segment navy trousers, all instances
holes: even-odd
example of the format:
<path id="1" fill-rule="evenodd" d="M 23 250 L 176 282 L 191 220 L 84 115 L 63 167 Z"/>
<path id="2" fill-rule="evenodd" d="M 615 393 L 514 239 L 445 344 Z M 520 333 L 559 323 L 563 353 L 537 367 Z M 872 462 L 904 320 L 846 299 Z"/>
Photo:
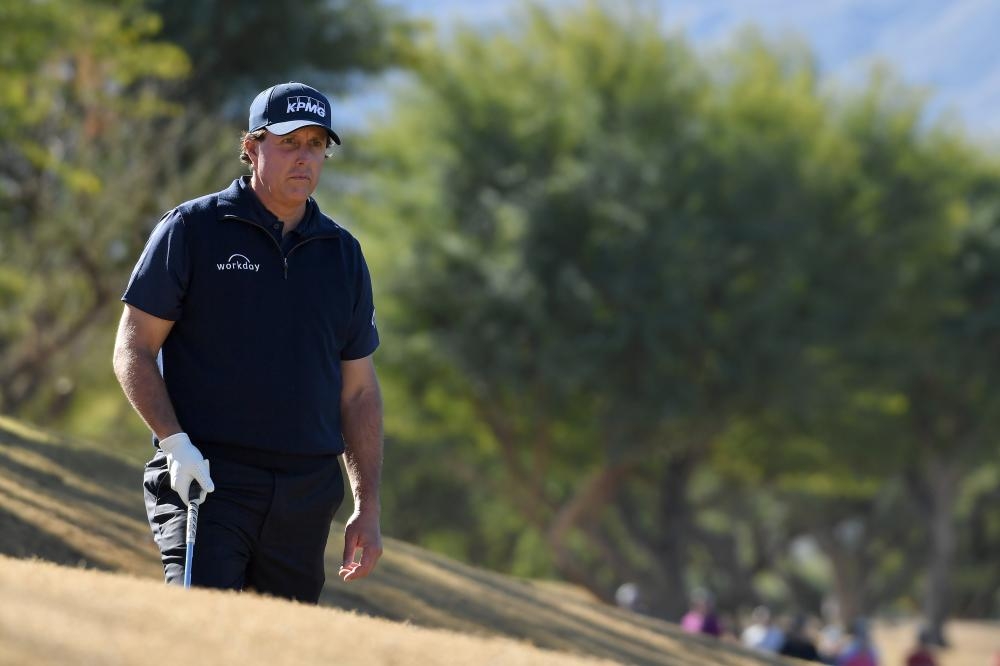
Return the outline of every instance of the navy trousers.
<path id="1" fill-rule="evenodd" d="M 308 466 L 298 465 L 297 469 L 278 469 L 244 464 L 206 454 L 215 488 L 200 507 L 197 536 L 192 567 L 192 586 L 251 591 L 309 603 L 317 603 L 325 581 L 324 556 L 332 520 L 344 497 L 344 483 L 338 458 L 334 456 L 310 458 Z M 146 465 L 143 482 L 146 511 L 154 540 L 159 548 L 167 584 L 182 584 L 186 547 L 186 507 L 170 485 L 165 453 L 159 451 Z"/>

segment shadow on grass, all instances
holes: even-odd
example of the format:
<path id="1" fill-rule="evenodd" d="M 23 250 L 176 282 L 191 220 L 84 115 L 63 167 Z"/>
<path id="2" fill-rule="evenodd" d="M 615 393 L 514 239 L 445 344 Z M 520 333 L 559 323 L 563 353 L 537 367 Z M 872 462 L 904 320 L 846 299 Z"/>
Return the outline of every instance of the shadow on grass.
<path id="1" fill-rule="evenodd" d="M 447 629 L 486 636 L 505 636 L 529 643 L 538 647 L 593 656 L 643 666 L 678 666 L 779 664 L 787 662 L 749 652 L 715 639 L 682 633 L 677 626 L 591 601 L 568 599 L 526 582 L 468 566 L 406 545 L 388 542 L 386 555 L 369 581 L 350 585 L 329 581 L 321 603 L 427 627 Z M 328 557 L 328 570 L 334 562 Z"/>
<path id="2" fill-rule="evenodd" d="M 109 570 L 132 569 L 141 561 L 157 562 L 148 533 L 142 495 L 142 467 L 100 450 L 97 446 L 51 438 L 43 433 L 34 434 L 26 428 L 23 433 L 15 422 L 10 428 L 0 419 L 0 553 L 22 558 L 33 557 L 61 564 Z M 97 552 L 84 552 L 84 543 L 108 544 Z M 91 538 L 79 539 L 80 533 Z"/>
<path id="3" fill-rule="evenodd" d="M 47 561 L 69 566 L 108 570 L 86 554 L 72 547 L 56 536 L 48 533 L 8 512 L 0 505 L 0 554 L 22 559 L 42 558 Z"/>
<path id="4" fill-rule="evenodd" d="M 145 521 L 142 492 L 142 468 L 95 448 L 88 448 L 33 440 L 4 429 L 0 425 L 0 467 L 9 469 L 15 479 L 43 490 L 50 491 L 69 502 L 84 502 L 112 512 L 137 517 Z M 7 449 L 20 449 L 48 461 L 45 469 L 17 460 L 17 455 Z M 103 493 L 95 493 L 66 483 L 66 479 L 75 477 L 88 480 L 108 491 Z"/>

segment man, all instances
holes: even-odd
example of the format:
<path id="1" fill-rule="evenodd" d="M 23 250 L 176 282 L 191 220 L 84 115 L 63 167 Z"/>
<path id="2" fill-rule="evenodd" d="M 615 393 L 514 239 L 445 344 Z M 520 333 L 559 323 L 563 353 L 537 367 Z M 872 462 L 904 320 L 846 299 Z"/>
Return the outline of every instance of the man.
<path id="1" fill-rule="evenodd" d="M 929 628 L 922 626 L 917 635 L 917 645 L 912 648 L 906 657 L 905 666 L 937 666 L 937 662 L 934 649 L 935 647 L 932 634 Z"/>
<path id="2" fill-rule="evenodd" d="M 782 645 L 778 652 L 782 656 L 794 657 L 804 661 L 823 662 L 821 657 L 814 641 L 810 635 L 808 627 L 809 619 L 805 613 L 800 612 L 795 614 L 792 619 Z"/>
<path id="3" fill-rule="evenodd" d="M 774 624 L 770 610 L 767 606 L 759 605 L 753 609 L 751 616 L 751 624 L 746 627 L 741 635 L 741 642 L 748 647 L 767 652 L 778 652 L 784 643 L 785 637 L 780 628 Z"/>
<path id="4" fill-rule="evenodd" d="M 286 83 L 262 91 L 250 105 L 249 126 L 241 145 L 241 158 L 252 171 L 222 191 L 181 204 L 161 218 L 138 261 L 122 299 L 125 303 L 114 351 L 114 370 L 128 399 L 152 431 L 157 451 L 145 468 L 144 491 L 148 519 L 161 556 L 168 584 L 183 580 L 186 509 L 190 487 L 199 488 L 200 513 L 191 584 L 224 589 L 245 589 L 316 604 L 325 581 L 323 558 L 331 522 L 345 492 L 338 457 L 343 454 L 356 509 L 346 524 L 341 577 L 347 582 L 369 575 L 381 554 L 379 486 L 382 456 L 382 402 L 371 355 L 378 345 L 370 276 L 357 240 L 321 212 L 312 197 L 329 147 L 341 140 L 331 127 L 331 104 L 321 92 L 300 83 Z"/>

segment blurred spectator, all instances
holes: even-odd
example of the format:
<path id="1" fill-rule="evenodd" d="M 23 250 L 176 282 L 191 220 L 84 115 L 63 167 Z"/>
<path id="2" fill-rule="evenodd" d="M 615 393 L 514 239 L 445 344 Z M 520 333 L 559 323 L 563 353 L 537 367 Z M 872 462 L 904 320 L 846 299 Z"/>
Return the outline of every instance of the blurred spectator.
<path id="1" fill-rule="evenodd" d="M 683 617 L 681 623 L 682 629 L 690 633 L 701 633 L 719 637 L 721 633 L 721 626 L 714 608 L 714 599 L 709 591 L 700 587 L 692 592 L 688 611 Z"/>
<path id="2" fill-rule="evenodd" d="M 832 598 L 824 601 L 821 607 L 823 625 L 818 635 L 817 648 L 824 662 L 831 664 L 836 663 L 836 657 L 843 647 L 844 633 L 842 628 L 838 602 Z"/>
<path id="3" fill-rule="evenodd" d="M 780 628 L 774 624 L 769 608 L 763 605 L 759 605 L 752 611 L 751 622 L 741 634 L 741 642 L 748 647 L 763 651 L 775 653 L 781 648 L 784 642 L 784 634 Z"/>
<path id="4" fill-rule="evenodd" d="M 844 649 L 838 654 L 834 663 L 838 666 L 879 666 L 880 662 L 877 653 L 871 640 L 869 627 L 866 618 L 856 618 L 852 624 L 850 632 L 850 640 Z"/>
<path id="5" fill-rule="evenodd" d="M 615 593 L 615 600 L 617 605 L 622 608 L 637 612 L 641 612 L 642 608 L 642 600 L 639 585 L 633 582 L 626 582 L 619 586 Z"/>
<path id="6" fill-rule="evenodd" d="M 803 613 L 797 613 L 793 619 L 778 654 L 808 661 L 821 662 L 822 660 L 815 644 L 808 632 L 808 617 Z"/>
<path id="7" fill-rule="evenodd" d="M 740 629 L 741 623 L 738 614 L 732 613 L 720 612 L 718 615 L 718 621 L 720 633 L 720 638 L 732 642 L 740 642 Z"/>
<path id="8" fill-rule="evenodd" d="M 906 666 L 937 666 L 937 661 L 932 646 L 933 642 L 933 638 L 929 629 L 925 627 L 918 632 L 917 639 L 917 644 L 908 655 L 905 662 Z"/>

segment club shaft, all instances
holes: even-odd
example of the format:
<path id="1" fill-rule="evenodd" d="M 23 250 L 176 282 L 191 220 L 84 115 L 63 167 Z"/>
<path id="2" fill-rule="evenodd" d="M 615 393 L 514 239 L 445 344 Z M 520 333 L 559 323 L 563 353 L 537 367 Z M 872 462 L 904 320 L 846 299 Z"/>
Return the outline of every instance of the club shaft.
<path id="1" fill-rule="evenodd" d="M 193 501 L 188 505 L 187 516 L 186 543 L 185 565 L 184 569 L 183 588 L 191 588 L 191 583 L 192 567 L 197 528 L 199 506 L 197 502 Z"/>
<path id="2" fill-rule="evenodd" d="M 184 588 L 191 588 L 191 563 L 193 559 L 194 544 L 189 541 L 186 545 L 186 554 L 184 574 L 183 585 Z"/>

